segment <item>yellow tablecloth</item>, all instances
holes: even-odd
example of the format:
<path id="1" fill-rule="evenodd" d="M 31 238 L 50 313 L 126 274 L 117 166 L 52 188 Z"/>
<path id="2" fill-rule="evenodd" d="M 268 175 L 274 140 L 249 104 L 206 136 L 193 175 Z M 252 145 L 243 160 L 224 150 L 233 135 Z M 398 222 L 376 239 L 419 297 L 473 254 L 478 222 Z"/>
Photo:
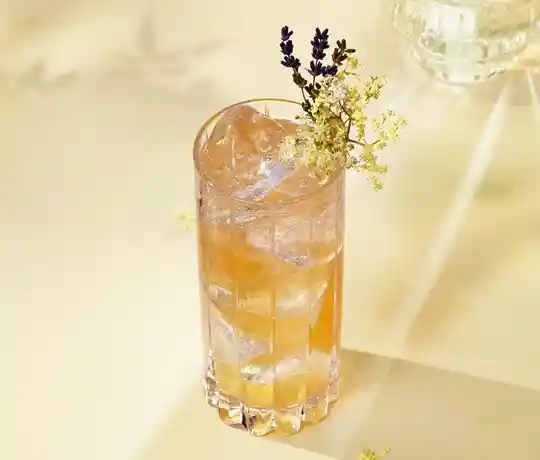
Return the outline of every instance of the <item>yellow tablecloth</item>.
<path id="1" fill-rule="evenodd" d="M 516 71 L 492 83 L 473 88 L 448 87 L 426 78 L 390 25 L 391 2 L 378 0 L 329 2 L 177 1 L 51 1 L 25 0 L 0 4 L 0 389 L 0 458 L 23 460 L 174 460 L 181 458 L 244 458 L 353 459 L 363 446 L 392 447 L 391 460 L 540 459 L 540 127 L 540 74 Z M 387 73 L 389 80 L 384 104 L 404 113 L 411 122 L 401 143 L 392 149 L 390 173 L 384 193 L 374 194 L 362 177 L 351 176 L 348 183 L 344 347 L 345 394 L 327 422 L 288 439 L 254 439 L 222 425 L 202 400 L 199 388 L 199 335 L 195 236 L 179 231 L 174 212 L 192 209 L 191 143 L 198 127 L 211 113 L 230 103 L 257 96 L 298 97 L 286 71 L 279 64 L 278 33 L 284 22 L 296 30 L 296 41 L 307 44 L 314 25 L 326 26 L 355 45 L 368 73 Z"/>

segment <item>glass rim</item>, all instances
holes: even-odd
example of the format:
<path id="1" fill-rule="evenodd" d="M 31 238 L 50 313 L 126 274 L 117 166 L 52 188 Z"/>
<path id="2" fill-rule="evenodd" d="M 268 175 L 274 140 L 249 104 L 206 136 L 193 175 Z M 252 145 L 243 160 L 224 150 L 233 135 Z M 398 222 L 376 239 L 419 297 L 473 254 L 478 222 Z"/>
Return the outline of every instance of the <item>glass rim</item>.
<path id="1" fill-rule="evenodd" d="M 254 98 L 231 104 L 217 111 L 206 120 L 198 131 L 193 144 L 193 161 L 196 171 L 201 178 L 212 186 L 219 194 L 232 197 L 235 202 L 242 205 L 259 208 L 273 208 L 296 203 L 312 198 L 327 189 L 345 170 L 344 166 L 337 168 L 326 181 L 315 190 L 295 197 L 269 202 L 261 201 L 257 201 L 235 197 L 234 193 L 226 191 L 214 185 L 206 173 L 201 167 L 198 149 L 200 145 L 200 141 L 208 127 L 219 117 L 228 110 L 238 106 L 256 103 L 283 103 L 296 105 L 302 107 L 299 102 L 281 98 Z"/>

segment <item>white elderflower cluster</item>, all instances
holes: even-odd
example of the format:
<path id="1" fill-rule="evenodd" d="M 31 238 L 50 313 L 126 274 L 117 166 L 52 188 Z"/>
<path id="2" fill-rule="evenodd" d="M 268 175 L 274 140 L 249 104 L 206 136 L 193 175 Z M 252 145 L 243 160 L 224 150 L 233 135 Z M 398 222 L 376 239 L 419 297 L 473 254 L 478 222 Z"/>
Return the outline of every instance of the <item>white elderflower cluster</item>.
<path id="1" fill-rule="evenodd" d="M 371 178 L 374 188 L 378 190 L 382 187 L 381 176 L 387 172 L 387 165 L 380 162 L 379 152 L 388 146 L 389 142 L 399 138 L 401 128 L 406 124 L 405 118 L 399 116 L 392 110 L 386 110 L 379 117 L 370 119 L 366 114 L 366 109 L 371 102 L 378 99 L 386 82 L 385 77 L 372 77 L 365 79 L 359 74 L 360 66 L 356 58 L 350 55 L 335 76 L 327 77 L 319 84 L 316 97 L 305 114 L 301 115 L 302 126 L 295 138 L 287 139 L 284 145 L 283 152 L 286 159 L 304 163 L 326 177 L 337 168 L 343 167 L 368 174 Z"/>

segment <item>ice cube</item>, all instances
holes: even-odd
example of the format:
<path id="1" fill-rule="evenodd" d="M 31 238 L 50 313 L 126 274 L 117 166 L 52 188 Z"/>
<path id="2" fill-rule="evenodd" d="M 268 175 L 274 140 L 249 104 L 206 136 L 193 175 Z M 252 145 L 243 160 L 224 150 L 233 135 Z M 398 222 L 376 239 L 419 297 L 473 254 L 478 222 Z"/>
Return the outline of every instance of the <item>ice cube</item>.
<path id="1" fill-rule="evenodd" d="M 285 211 L 280 213 L 278 219 L 273 215 L 263 216 L 245 227 L 248 243 L 260 250 L 268 251 L 281 260 L 299 267 L 310 267 L 329 262 L 335 257 L 339 250 L 338 244 L 340 228 L 338 227 L 340 220 L 338 215 L 339 209 L 337 196 L 340 192 L 339 186 L 337 182 L 328 183 L 321 189 L 320 179 L 313 174 L 308 168 L 287 166 L 286 173 L 281 175 L 278 186 L 272 185 L 272 190 L 263 198 L 264 202 L 275 202 L 294 199 L 287 206 Z"/>
<path id="2" fill-rule="evenodd" d="M 288 282 L 283 278 L 280 283 L 274 286 L 274 299 L 272 299 L 272 293 L 269 289 L 261 290 L 246 290 L 240 289 L 237 296 L 225 288 L 214 284 L 208 285 L 208 294 L 211 300 L 223 311 L 232 315 L 235 309 L 261 316 L 271 315 L 272 300 L 275 302 L 275 316 L 289 316 L 302 315 L 308 313 L 312 324 L 316 323 L 322 304 L 322 299 L 328 285 L 327 279 L 310 280 L 309 284 L 306 280 L 296 280 L 292 279 Z"/>
<path id="3" fill-rule="evenodd" d="M 274 190 L 279 187 L 283 180 L 288 176 L 292 169 L 292 166 L 287 164 L 263 160 L 260 165 L 258 173 L 259 179 L 252 184 L 248 185 L 245 189 L 238 192 L 236 197 L 246 200 L 250 199 L 255 201 L 259 201 L 265 198 Z"/>
<path id="4" fill-rule="evenodd" d="M 207 197 L 202 206 L 201 211 L 202 218 L 210 222 L 214 225 L 239 225 L 239 226 L 252 221 L 257 218 L 257 213 L 254 209 L 249 209 L 245 206 L 242 206 L 238 203 L 231 203 L 232 198 L 221 194 L 217 194 L 208 193 Z"/>
<path id="5" fill-rule="evenodd" d="M 211 305 L 209 314 L 211 330 L 210 337 L 213 356 L 220 361 L 228 363 L 247 363 L 252 359 L 264 353 L 268 352 L 268 344 L 261 340 L 258 340 L 236 334 L 233 326 L 227 322 L 221 314 L 216 306 Z"/>
<path id="6" fill-rule="evenodd" d="M 203 219 L 218 223 L 232 223 L 241 225 L 255 219 L 256 209 L 249 206 L 250 202 L 259 202 L 263 200 L 279 198 L 283 193 L 278 191 L 293 171 L 291 164 L 281 162 L 279 156 L 279 147 L 284 138 L 295 133 L 298 128 L 298 124 L 289 120 L 273 119 L 248 105 L 238 105 L 224 112 L 216 123 L 200 153 L 200 165 L 207 180 L 200 180 L 198 185 Z"/>
<path id="7" fill-rule="evenodd" d="M 309 196 L 312 195 L 320 190 L 321 186 L 320 180 L 310 167 L 299 165 L 295 165 L 295 167 L 290 169 L 288 174 L 287 174 L 276 188 L 274 193 L 267 198 L 272 201 L 277 201 L 288 200 L 301 197 L 307 197 L 309 202 Z"/>
<path id="8" fill-rule="evenodd" d="M 273 365 L 253 364 L 248 364 L 241 369 L 241 374 L 244 379 L 250 381 L 251 383 L 263 385 L 271 385 L 276 380 L 280 378 L 287 377 L 307 372 L 309 368 L 306 360 L 293 356 L 281 361 L 276 364 L 275 369 Z"/>
<path id="9" fill-rule="evenodd" d="M 301 209 L 297 208 L 291 215 L 281 215 L 278 220 L 270 216 L 264 216 L 245 225 L 246 240 L 251 246 L 271 254 L 279 260 L 296 267 L 311 268 L 331 262 L 339 252 L 337 220 L 334 209 L 329 208 L 318 215 L 314 215 L 307 212 L 303 215 Z"/>
<path id="10" fill-rule="evenodd" d="M 278 147 L 286 135 L 292 131 L 290 127 L 259 112 L 248 104 L 233 107 L 222 114 L 201 152 L 201 165 L 207 176 L 218 189 L 233 192 L 244 190 L 248 187 L 265 178 L 261 173 L 261 166 L 265 161 L 277 159 Z"/>
<path id="11" fill-rule="evenodd" d="M 250 382 L 265 385 L 271 385 L 275 380 L 309 372 L 320 374 L 325 374 L 329 373 L 331 366 L 331 357 L 325 353 L 314 351 L 308 357 L 291 356 L 278 362 L 275 367 L 270 365 L 260 365 L 248 364 L 242 368 L 241 373 L 242 377 Z"/>

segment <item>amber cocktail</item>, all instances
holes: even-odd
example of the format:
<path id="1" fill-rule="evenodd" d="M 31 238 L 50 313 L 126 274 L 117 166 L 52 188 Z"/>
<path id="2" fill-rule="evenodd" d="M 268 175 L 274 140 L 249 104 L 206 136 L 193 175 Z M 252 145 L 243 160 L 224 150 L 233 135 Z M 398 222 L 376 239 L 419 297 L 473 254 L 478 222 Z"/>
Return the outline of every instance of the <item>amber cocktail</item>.
<path id="1" fill-rule="evenodd" d="M 194 147 L 196 181 L 201 310 L 205 353 L 204 384 L 207 402 L 218 409 L 221 419 L 229 425 L 245 429 L 251 434 L 262 435 L 274 430 L 288 434 L 298 432 L 304 423 L 315 423 L 327 416 L 329 405 L 338 398 L 342 287 L 344 207 L 344 171 L 340 170 L 324 181 L 311 169 L 283 161 L 278 153 L 279 146 L 287 136 L 293 136 L 298 127 L 294 117 L 301 108 L 295 103 L 278 100 L 256 100 L 231 106 L 212 117 L 199 132 Z"/>

